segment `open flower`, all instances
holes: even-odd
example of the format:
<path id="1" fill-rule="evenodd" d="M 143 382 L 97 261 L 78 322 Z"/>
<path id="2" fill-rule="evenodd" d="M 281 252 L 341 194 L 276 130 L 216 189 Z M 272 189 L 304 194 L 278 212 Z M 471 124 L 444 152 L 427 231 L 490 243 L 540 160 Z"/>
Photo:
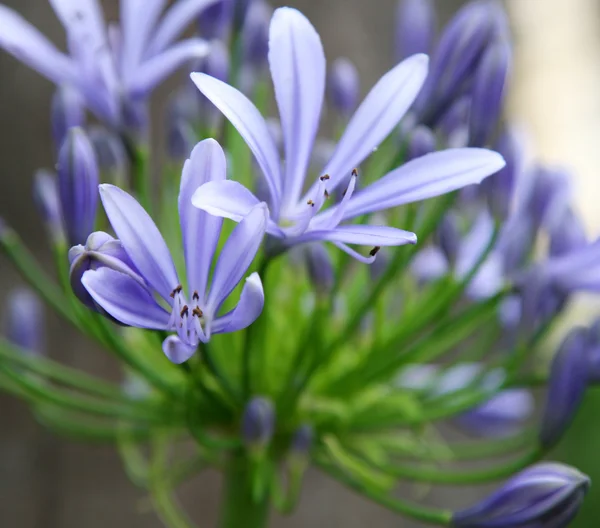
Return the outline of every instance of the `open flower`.
<path id="1" fill-rule="evenodd" d="M 133 197 L 115 186 L 104 184 L 100 186 L 101 199 L 110 222 L 129 258 L 139 273 L 141 280 L 107 267 L 87 271 L 83 274 L 82 283 L 97 304 L 121 323 L 141 328 L 175 331 L 177 335 L 167 337 L 163 344 L 164 353 L 174 362 L 180 363 L 189 359 L 200 342 L 207 342 L 213 334 L 237 331 L 249 326 L 261 313 L 264 302 L 264 294 L 260 278 L 255 272 L 247 278 L 237 307 L 223 316 L 219 313 L 223 303 L 240 282 L 255 257 L 265 232 L 267 213 L 265 204 L 258 205 L 238 224 L 224 245 L 214 269 L 210 289 L 208 285 L 212 261 L 220 237 L 222 220 L 194 208 L 191 203 L 191 195 L 198 186 L 207 181 L 216 181 L 225 179 L 226 165 L 224 152 L 216 141 L 209 139 L 198 144 L 184 166 L 178 203 L 187 274 L 187 294 L 177 274 L 169 249 L 152 219 Z"/>
<path id="2" fill-rule="evenodd" d="M 330 241 L 359 260 L 373 262 L 375 250 L 369 258 L 360 255 L 346 245 L 396 246 L 416 242 L 416 234 L 385 226 L 361 225 L 339 225 L 344 221 L 366 214 L 443 194 L 479 181 L 503 167 L 504 162 L 500 155 L 483 149 L 457 149 L 434 153 L 412 161 L 391 172 L 373 184 L 355 192 L 358 167 L 398 124 L 418 94 L 427 74 L 428 58 L 424 55 L 416 55 L 402 62 L 381 78 L 356 111 L 331 158 L 310 189 L 305 193 L 305 182 L 320 118 L 325 88 L 326 64 L 320 38 L 308 20 L 294 8 L 280 8 L 275 11 L 270 27 L 269 60 L 284 138 L 285 170 L 282 175 L 280 157 L 263 118 L 253 104 L 235 88 L 205 74 L 195 72 L 190 76 L 198 88 L 235 126 L 252 151 L 268 185 L 270 219 L 266 230 L 286 246 L 313 241 Z M 236 181 L 209 182 L 193 196 L 194 205 L 210 213 L 238 221 L 259 203 L 259 199 Z M 320 211 L 334 190 L 348 180 L 352 172 L 343 200 L 324 211 Z"/>
<path id="3" fill-rule="evenodd" d="M 173 44 L 197 14 L 217 0 L 179 0 L 160 18 L 165 2 L 161 0 L 121 0 L 121 24 L 107 26 L 98 0 L 48 0 L 66 30 L 69 55 L 63 54 L 45 37 L 15 11 L 0 4 L 0 47 L 55 83 L 72 87 L 90 109 L 102 120 L 114 126 L 136 119 L 132 114 L 134 107 L 171 73 L 188 60 L 204 56 L 208 50 L 208 43 L 196 37 Z"/>

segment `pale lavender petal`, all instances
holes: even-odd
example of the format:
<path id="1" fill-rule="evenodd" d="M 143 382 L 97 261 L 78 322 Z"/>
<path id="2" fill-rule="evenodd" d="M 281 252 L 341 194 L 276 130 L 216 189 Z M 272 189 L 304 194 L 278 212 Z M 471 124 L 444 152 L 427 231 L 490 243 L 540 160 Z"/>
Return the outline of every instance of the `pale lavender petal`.
<path id="1" fill-rule="evenodd" d="M 74 84 L 77 77 L 76 69 L 72 60 L 61 52 L 32 25 L 13 10 L 0 4 L 0 47 L 30 67 L 57 84 Z"/>
<path id="2" fill-rule="evenodd" d="M 172 5 L 165 13 L 162 19 L 158 25 L 147 47 L 146 56 L 151 56 L 163 51 L 177 39 L 205 8 L 213 4 L 218 0 L 179 0 Z"/>
<path id="3" fill-rule="evenodd" d="M 194 206 L 212 215 L 230 219 L 239 222 L 256 206 L 260 203 L 260 200 L 250 191 L 239 182 L 231 180 L 225 180 L 206 183 L 197 189 L 194 193 L 191 200 Z"/>
<path id="4" fill-rule="evenodd" d="M 345 191 L 340 203 L 332 209 L 332 213 L 327 218 L 327 222 L 321 227 L 328 229 L 332 229 L 339 225 L 339 223 L 343 220 L 345 212 L 354 193 L 357 177 L 353 174 L 350 179 L 347 189 Z M 317 218 L 315 222 L 319 222 Z"/>
<path id="5" fill-rule="evenodd" d="M 134 75 L 128 77 L 128 82 L 126 82 L 126 88 L 132 97 L 143 97 L 148 95 L 157 85 L 163 81 L 177 69 L 184 65 L 187 61 L 204 57 L 208 54 L 210 47 L 208 43 L 201 39 L 195 38 L 182 41 L 172 46 L 165 51 L 143 62 L 136 70 Z"/>
<path id="6" fill-rule="evenodd" d="M 97 0 L 48 0 L 66 30 L 70 40 L 73 38 L 79 41 L 79 45 L 85 45 L 87 49 L 96 50 L 101 49 L 106 43 L 106 26 L 103 13 L 100 4 Z M 70 42 L 71 45 L 75 43 Z"/>
<path id="7" fill-rule="evenodd" d="M 96 303 L 117 320 L 126 325 L 141 328 L 163 330 L 167 329 L 170 316 L 156 301 L 150 292 L 129 276 L 111 269 L 103 267 L 95 271 L 85 271 L 81 281 Z"/>
<path id="8" fill-rule="evenodd" d="M 114 230 L 130 258 L 147 282 L 167 301 L 171 301 L 170 294 L 180 283 L 168 248 L 158 229 L 149 215 L 133 197 L 117 187 L 107 184 L 103 184 L 99 187 L 102 201 L 109 220 Z"/>
<path id="9" fill-rule="evenodd" d="M 498 153 L 483 149 L 463 148 L 465 149 L 450 149 L 429 154 L 411 161 L 394 170 L 374 183 L 354 194 L 344 215 L 345 219 L 426 199 L 448 193 L 471 184 L 479 183 L 486 177 L 496 172 L 504 166 L 504 160 Z"/>
<path id="10" fill-rule="evenodd" d="M 360 225 L 343 225 L 331 230 L 309 231 L 297 239 L 298 243 L 319 240 L 369 246 L 395 246 L 409 244 L 416 244 L 417 240 L 417 236 L 413 233 L 386 226 Z"/>
<path id="11" fill-rule="evenodd" d="M 268 216 L 268 211 L 265 204 L 261 203 L 254 208 L 234 229 L 224 246 L 219 257 L 214 273 L 212 283 L 208 297 L 206 310 L 214 316 L 223 302 L 238 284 L 250 266 L 260 246 L 265 232 Z"/>
<path id="12" fill-rule="evenodd" d="M 164 339 L 162 346 L 163 351 L 169 360 L 175 364 L 182 364 L 192 357 L 197 349 L 197 347 L 190 346 L 181 341 L 178 336 L 172 335 Z"/>
<path id="13" fill-rule="evenodd" d="M 199 143 L 193 150 L 189 159 L 185 163 L 182 174 L 178 206 L 186 264 L 189 292 L 197 291 L 201 299 L 204 300 L 207 287 L 207 283 L 213 257 L 217 246 L 221 231 L 222 219 L 217 216 L 210 215 L 194 206 L 191 198 L 199 187 L 207 182 L 218 182 L 225 181 L 226 175 L 226 163 L 225 154 L 219 144 L 213 139 L 208 139 Z"/>
<path id="14" fill-rule="evenodd" d="M 259 317 L 262 312 L 264 304 L 264 293 L 261 279 L 257 273 L 253 273 L 247 278 L 241 295 L 240 300 L 234 310 L 217 319 L 213 324 L 211 328 L 213 334 L 233 332 L 241 330 L 249 326 Z"/>
<path id="15" fill-rule="evenodd" d="M 398 124 L 417 96 L 427 75 L 428 67 L 428 59 L 427 55 L 418 54 L 405 60 L 382 77 L 370 92 L 355 113 L 348 125 L 332 157 L 323 172 L 331 177 L 330 185 L 333 190 L 352 169 L 356 168 L 391 132 Z"/>
<path id="16" fill-rule="evenodd" d="M 198 88 L 229 120 L 242 136 L 252 151 L 267 181 L 271 197 L 271 205 L 274 216 L 278 217 L 281 195 L 281 179 L 279 154 L 269 132 L 266 122 L 252 102 L 238 90 L 216 79 L 201 73 L 192 73 L 191 78 Z"/>
<path id="17" fill-rule="evenodd" d="M 283 207 L 287 209 L 296 205 L 303 190 L 304 181 L 319 123 L 325 88 L 326 66 L 324 52 L 319 36 L 307 18 L 297 10 L 283 7 L 276 10 L 271 21 L 269 41 L 269 62 L 284 136 L 285 156 L 285 177 L 283 183 Z"/>
<path id="18" fill-rule="evenodd" d="M 333 242 L 334 245 L 346 253 L 353 258 L 363 263 L 368 264 L 372 264 L 376 259 L 376 255 L 372 255 L 366 256 L 359 253 L 355 250 L 343 243 L 339 242 Z"/>

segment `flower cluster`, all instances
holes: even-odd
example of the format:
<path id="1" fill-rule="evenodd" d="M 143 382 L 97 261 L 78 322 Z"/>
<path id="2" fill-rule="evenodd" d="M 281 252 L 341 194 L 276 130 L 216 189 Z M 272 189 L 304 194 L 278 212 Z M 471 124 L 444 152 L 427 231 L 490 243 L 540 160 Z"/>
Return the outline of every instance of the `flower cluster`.
<path id="1" fill-rule="evenodd" d="M 66 435 L 115 443 L 134 482 L 154 495 L 157 512 L 168 525 L 187 526 L 171 497 L 182 481 L 206 467 L 224 468 L 227 479 L 223 526 L 265 527 L 271 507 L 288 514 L 295 508 L 306 469 L 312 464 L 377 503 L 426 523 L 464 528 L 509 527 L 566 527 L 580 509 L 590 478 L 568 466 L 540 461 L 568 430 L 589 385 L 600 381 L 600 335 L 597 324 L 572 329 L 553 356 L 550 334 L 575 293 L 599 291 L 600 244 L 587 238 L 570 197 L 568 172 L 529 161 L 522 133 L 502 118 L 512 58 L 509 26 L 501 6 L 493 0 L 476 0 L 461 8 L 436 39 L 434 9 L 431 0 L 401 0 L 397 13 L 396 63 L 359 102 L 360 74 L 347 57 L 327 63 L 319 35 L 305 15 L 290 6 L 272 10 L 265 0 L 179 0 L 166 10 L 163 0 L 121 0 L 121 22 L 106 25 L 98 0 L 49 0 L 67 33 L 68 55 L 61 52 L 14 10 L 0 5 L 0 47 L 58 85 L 51 107 L 57 173 L 41 170 L 34 178 L 34 198 L 56 257 L 57 282 L 40 268 L 11 227 L 0 222 L 0 247 L 46 304 L 123 364 L 123 381 L 116 383 L 70 369 L 44 356 L 39 298 L 21 289 L 8 299 L 4 337 L 0 341 L 0 388 L 31 403 L 43 424 Z M 399 480 L 433 484 L 481 484 L 505 477 L 509 481 L 481 503 L 459 512 L 418 505 L 392 493 Z M 179 88 L 171 94 L 161 131 L 168 147 L 157 194 L 150 183 L 155 150 L 149 140 L 148 104 L 151 91 L 182 66 L 188 68 Z M 540 424 L 536 425 L 532 390 L 540 384 L 548 387 Z M 184 439 L 193 440 L 193 458 L 171 460 L 168 455 Z M 455 462 L 510 456 L 473 471 Z M 331 138 L 320 127 L 324 107 L 335 132 Z M 178 40 L 187 27 L 194 27 L 200 36 Z M 445 439 L 449 427 L 463 439 Z M 100 122 L 87 125 L 87 110 Z M 279 113 L 270 116 L 272 94 Z"/>

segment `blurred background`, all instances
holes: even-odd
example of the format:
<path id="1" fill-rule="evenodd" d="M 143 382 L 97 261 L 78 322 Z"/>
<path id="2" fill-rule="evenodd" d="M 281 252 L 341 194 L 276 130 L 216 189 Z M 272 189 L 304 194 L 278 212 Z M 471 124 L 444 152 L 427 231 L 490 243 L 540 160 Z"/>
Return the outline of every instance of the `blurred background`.
<path id="1" fill-rule="evenodd" d="M 574 170 L 576 196 L 591 236 L 600 234 L 600 147 L 600 0 L 511 0 L 506 3 L 515 37 L 516 64 L 512 81 L 509 114 L 530 132 L 533 148 L 542 161 L 561 165 Z M 115 451 L 107 447 L 75 445 L 51 435 L 34 422 L 25 405 L 0 394 L 0 525 L 24 528 L 160 527 L 145 497 L 128 482 Z M 53 262 L 31 197 L 31 181 L 36 168 L 53 166 L 49 113 L 52 85 L 5 53 L 0 53 L 0 206 L 1 216 L 25 238 L 35 255 L 50 266 Z M 293 0 L 270 2 L 275 6 L 285 4 L 301 9 L 312 20 L 322 38 L 329 59 L 346 55 L 357 64 L 364 92 L 392 65 L 395 0 Z M 360 527 L 367 525 L 374 528 L 415 526 L 345 490 L 317 473 L 309 474 L 298 512 L 289 519 L 277 519 L 273 526 Z M 554 456 L 582 468 L 600 483 L 600 456 L 596 455 L 600 437 L 596 417 L 600 404 L 600 395 L 591 390 L 574 426 Z M 117 376 L 116 363 L 62 324 L 52 313 L 47 316 L 48 351 L 52 357 L 100 375 Z M 185 487 L 181 496 L 199 527 L 215 526 L 220 493 L 218 475 L 205 474 Z M 4 0 L 62 47 L 65 36 L 48 3 L 43 0 Z M 416 490 L 418 497 L 433 504 L 463 506 L 485 491 L 481 489 L 421 489 Z M 593 528 L 600 517 L 600 487 L 595 485 L 574 527 Z M 6 260 L 0 260 L 0 300 L 21 280 Z M 600 306 L 582 298 L 573 311 L 572 317 L 587 321 L 600 313 Z M 457 0 L 437 0 L 442 22 L 463 3 Z M 116 18 L 118 0 L 102 1 L 108 19 Z M 169 86 L 163 87 L 156 97 L 156 115 L 160 117 Z M 154 131 L 156 142 L 163 142 L 159 129 Z"/>

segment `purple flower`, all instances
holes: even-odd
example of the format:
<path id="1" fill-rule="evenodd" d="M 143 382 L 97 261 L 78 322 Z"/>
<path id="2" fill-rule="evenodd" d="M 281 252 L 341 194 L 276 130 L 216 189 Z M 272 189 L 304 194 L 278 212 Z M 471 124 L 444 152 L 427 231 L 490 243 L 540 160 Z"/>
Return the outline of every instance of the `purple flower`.
<path id="1" fill-rule="evenodd" d="M 516 475 L 499 489 L 474 507 L 455 513 L 452 520 L 452 527 L 459 528 L 566 528 L 577 513 L 590 486 L 590 479 L 575 469 L 559 463 L 543 462 L 530 467 Z"/>
<path id="2" fill-rule="evenodd" d="M 30 290 L 24 288 L 20 288 L 10 292 L 7 299 L 4 314 L 4 334 L 7 340 L 16 345 L 24 350 L 33 354 L 42 354 L 44 351 L 44 320 L 43 307 L 39 298 Z"/>
<path id="3" fill-rule="evenodd" d="M 401 60 L 417 53 L 422 53 L 429 54 L 432 46 L 435 34 L 436 14 L 432 0 L 401 0 L 398 5 L 395 41 L 395 50 L 397 58 Z"/>
<path id="4" fill-rule="evenodd" d="M 417 54 L 401 63 L 381 78 L 356 111 L 331 158 L 310 189 L 304 194 L 305 181 L 317 131 L 324 97 L 326 64 L 320 38 L 308 20 L 295 9 L 281 8 L 275 11 L 271 24 L 269 60 L 284 138 L 285 170 L 282 175 L 280 157 L 264 120 L 255 106 L 238 90 L 205 74 L 193 73 L 192 79 L 201 92 L 216 105 L 238 130 L 254 154 L 268 184 L 270 217 L 266 231 L 286 246 L 315 241 L 329 241 L 362 262 L 373 262 L 375 251 L 365 258 L 346 244 L 373 246 L 397 246 L 416 242 L 416 234 L 385 226 L 359 225 L 339 225 L 344 221 L 363 215 L 436 196 L 478 182 L 501 168 L 505 163 L 498 154 L 482 149 L 460 149 L 434 153 L 415 160 L 391 172 L 373 184 L 355 192 L 358 172 L 354 170 L 395 128 L 418 94 L 427 74 L 427 56 Z M 260 201 L 237 181 L 210 182 L 194 195 L 195 206 L 215 215 L 238 221 Z M 327 199 L 353 171 L 343 200 L 321 213 Z"/>
<path id="5" fill-rule="evenodd" d="M 249 448 L 260 449 L 266 447 L 271 440 L 274 432 L 275 416 L 275 410 L 272 402 L 268 399 L 261 397 L 254 397 L 247 405 L 244 411 L 242 419 L 242 435 L 244 442 Z"/>
<path id="6" fill-rule="evenodd" d="M 355 66 L 349 59 L 344 58 L 340 58 L 335 60 L 331 67 L 328 79 L 328 97 L 331 104 L 334 109 L 344 116 L 349 116 L 356 108 L 360 93 L 360 81 L 358 73 Z"/>
<path id="7" fill-rule="evenodd" d="M 426 155 L 435 151 L 436 149 L 436 139 L 434 134 L 428 127 L 422 126 L 418 126 L 413 129 L 408 139 L 407 152 L 407 160 L 409 161 Z"/>
<path id="8" fill-rule="evenodd" d="M 254 0 L 249 7 L 246 16 L 242 33 L 244 60 L 246 66 L 261 67 L 266 63 L 268 54 L 269 26 L 269 21 L 272 14 L 272 10 L 265 0 Z"/>
<path id="9" fill-rule="evenodd" d="M 118 185 L 126 185 L 129 163 L 129 159 L 123 142 L 119 136 L 112 132 L 101 126 L 93 126 L 88 129 L 89 138 L 94 148 L 99 168 L 103 176 L 103 180 Z"/>
<path id="10" fill-rule="evenodd" d="M 167 10 L 161 20 L 161 13 L 165 4 L 164 0 L 122 0 L 121 24 L 107 27 L 98 0 L 50 0 L 51 5 L 66 30 L 69 54 L 62 53 L 33 26 L 12 9 L 0 4 L 0 47 L 59 86 L 66 86 L 76 91 L 89 109 L 100 119 L 114 126 L 126 125 L 133 107 L 145 100 L 151 91 L 169 75 L 188 60 L 204 56 L 209 49 L 205 41 L 195 38 L 173 44 L 193 19 L 216 0 L 180 0 Z"/>
<path id="11" fill-rule="evenodd" d="M 134 198 L 117 187 L 105 184 L 100 186 L 100 193 L 106 214 L 126 253 L 144 281 L 143 285 L 129 275 L 106 267 L 85 272 L 82 279 L 83 284 L 96 303 L 123 324 L 135 327 L 177 332 L 163 342 L 163 351 L 172 362 L 181 363 L 190 358 L 200 342 L 208 342 L 212 334 L 231 332 L 246 328 L 260 315 L 264 302 L 263 288 L 259 277 L 255 272 L 247 278 L 238 304 L 231 312 L 220 315 L 222 305 L 243 278 L 259 249 L 265 230 L 267 219 L 266 205 L 259 205 L 251 210 L 236 227 L 225 243 L 212 273 L 212 280 L 209 289 L 209 277 L 221 230 L 222 220 L 195 209 L 191 203 L 192 193 L 205 181 L 225 180 L 226 164 L 224 152 L 216 141 L 209 139 L 198 144 L 184 165 L 178 205 L 187 275 L 187 291 L 183 287 L 164 239 L 150 217 Z M 165 303 L 159 304 L 155 298 L 161 298 Z"/>

